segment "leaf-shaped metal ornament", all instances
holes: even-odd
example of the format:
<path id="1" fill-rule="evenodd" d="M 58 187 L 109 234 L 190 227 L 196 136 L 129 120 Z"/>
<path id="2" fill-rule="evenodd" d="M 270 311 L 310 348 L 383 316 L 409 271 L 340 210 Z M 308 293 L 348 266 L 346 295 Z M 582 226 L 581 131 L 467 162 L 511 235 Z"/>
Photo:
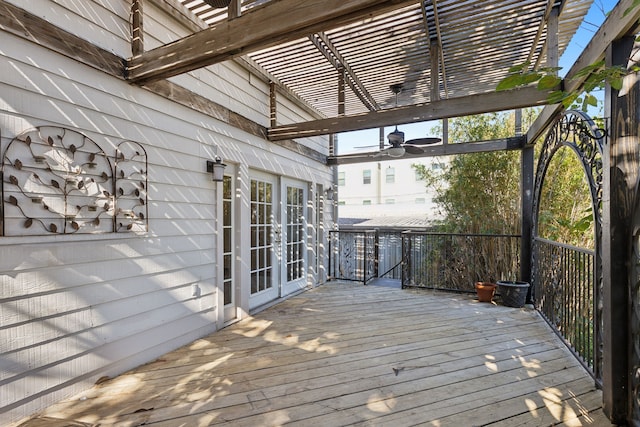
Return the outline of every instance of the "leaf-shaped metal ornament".
<path id="1" fill-rule="evenodd" d="M 95 157 L 95 153 L 90 153 L 88 157 L 89 162 L 93 162 L 94 161 L 96 156 Z"/>
<path id="2" fill-rule="evenodd" d="M 101 175 L 101 176 L 104 180 L 108 180 L 109 178 L 108 174 L 105 172 L 104 171 Z"/>
<path id="3" fill-rule="evenodd" d="M 18 159 L 16 159 L 14 163 L 14 165 L 15 169 L 20 170 L 22 169 L 23 163 Z"/>
<path id="4" fill-rule="evenodd" d="M 100 220 L 97 216 L 93 221 L 92 224 L 95 226 L 99 226 L 100 224 Z"/>
<path id="5" fill-rule="evenodd" d="M 77 150 L 76 146 L 73 144 L 72 143 L 69 147 L 69 151 L 74 155 Z"/>
<path id="6" fill-rule="evenodd" d="M 26 228 L 30 228 L 31 227 L 33 223 L 33 219 L 29 218 L 27 218 L 24 223 L 24 227 Z"/>
<path id="7" fill-rule="evenodd" d="M 83 189 L 84 187 L 84 183 L 83 181 L 79 181 L 77 185 L 78 189 Z"/>
<path id="8" fill-rule="evenodd" d="M 79 225 L 76 221 L 72 221 L 71 223 L 71 227 L 75 230 L 79 230 L 80 226 Z"/>
<path id="9" fill-rule="evenodd" d="M 145 217 L 143 213 L 141 212 L 140 211 L 139 215 L 138 215 L 141 220 L 143 220 Z"/>
<path id="10" fill-rule="evenodd" d="M 52 222 L 49 226 L 49 231 L 53 233 L 56 233 L 57 231 L 57 226 L 53 223 Z"/>
<path id="11" fill-rule="evenodd" d="M 18 186 L 19 184 L 17 177 L 16 177 L 12 175 L 9 178 L 9 182 L 14 185 Z"/>
<path id="12" fill-rule="evenodd" d="M 53 137 L 52 139 L 50 135 L 47 139 L 47 143 L 51 146 L 55 145 L 54 144 L 54 142 Z"/>
<path id="13" fill-rule="evenodd" d="M 123 188 L 119 187 L 118 189 L 118 193 L 120 196 L 124 195 L 124 191 Z"/>
<path id="14" fill-rule="evenodd" d="M 18 206 L 18 200 L 13 196 L 9 196 L 9 198 L 7 200 L 8 203 L 15 206 Z"/>
<path id="15" fill-rule="evenodd" d="M 43 208 L 46 210 L 49 210 L 48 204 L 47 206 L 44 202 L 43 204 Z"/>
<path id="16" fill-rule="evenodd" d="M 145 200 L 141 198 L 139 198 L 139 201 L 141 205 L 145 205 Z"/>
<path id="17" fill-rule="evenodd" d="M 55 189 L 60 189 L 60 185 L 56 180 L 52 179 L 51 182 L 52 187 L 57 188 Z"/>
<path id="18" fill-rule="evenodd" d="M 105 190 L 103 190 L 103 194 L 105 197 L 109 197 L 111 196 L 109 192 Z"/>
<path id="19" fill-rule="evenodd" d="M 32 141 L 30 136 L 27 136 L 24 141 L 26 145 L 30 146 Z"/>
<path id="20" fill-rule="evenodd" d="M 129 223 L 131 224 L 128 224 L 126 228 L 127 230 L 131 230 L 133 228 L 133 224 Z"/>

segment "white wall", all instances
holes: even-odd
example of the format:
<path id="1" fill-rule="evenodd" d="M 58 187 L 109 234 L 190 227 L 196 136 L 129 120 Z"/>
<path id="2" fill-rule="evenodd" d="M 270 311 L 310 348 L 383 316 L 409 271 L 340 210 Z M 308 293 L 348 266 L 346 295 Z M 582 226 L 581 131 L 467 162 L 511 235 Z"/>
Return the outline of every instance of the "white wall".
<path id="1" fill-rule="evenodd" d="M 74 61 L 4 32 L 0 57 L 0 155 L 20 132 L 37 126 L 54 125 L 81 132 L 109 150 L 125 138 L 140 143 L 148 153 L 149 229 L 147 233 L 10 237 L 0 238 L 0 426 L 14 421 L 92 385 L 100 376 L 114 376 L 215 330 L 220 317 L 218 265 L 217 187 L 205 170 L 205 162 L 217 153 L 236 168 L 244 179 L 249 168 L 329 186 L 332 177 L 330 169 L 314 161 Z M 128 2 L 120 0 L 47 1 L 13 2 L 119 55 L 127 56 Z M 235 63 L 225 63 L 173 80 L 263 125 L 268 125 L 268 86 L 262 79 L 254 77 Z M 153 34 L 147 40 L 163 39 L 163 27 L 171 28 L 171 21 L 150 10 Z M 282 121 L 310 117 L 288 103 Z M 323 137 L 306 141 L 314 149 L 327 151 Z"/>

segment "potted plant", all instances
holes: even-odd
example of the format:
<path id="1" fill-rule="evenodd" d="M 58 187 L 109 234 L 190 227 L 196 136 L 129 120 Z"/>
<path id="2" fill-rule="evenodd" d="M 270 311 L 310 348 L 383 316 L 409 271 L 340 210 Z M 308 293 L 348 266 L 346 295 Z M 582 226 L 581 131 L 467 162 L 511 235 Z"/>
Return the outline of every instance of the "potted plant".
<path id="1" fill-rule="evenodd" d="M 477 293 L 478 301 L 481 302 L 492 302 L 493 297 L 497 286 L 496 283 L 479 281 L 475 283 L 475 288 Z"/>
<path id="2" fill-rule="evenodd" d="M 520 308 L 524 306 L 526 302 L 526 298 L 530 284 L 526 282 L 514 280 L 501 280 L 496 283 L 504 306 Z"/>

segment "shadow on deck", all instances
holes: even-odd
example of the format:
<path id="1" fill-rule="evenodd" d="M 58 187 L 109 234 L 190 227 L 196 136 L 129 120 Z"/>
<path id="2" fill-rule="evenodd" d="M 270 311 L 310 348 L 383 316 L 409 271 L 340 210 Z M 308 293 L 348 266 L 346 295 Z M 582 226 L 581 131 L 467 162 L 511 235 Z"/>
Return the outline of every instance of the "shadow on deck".
<path id="1" fill-rule="evenodd" d="M 130 426 L 146 425 L 171 427 L 184 426 L 229 425 L 254 427 L 283 425 L 320 426 L 360 425 L 377 426 L 490 426 L 609 425 L 601 410 L 602 397 L 591 378 L 535 311 L 476 302 L 472 296 L 419 290 L 405 290 L 348 283 L 330 283 L 287 300 L 249 318 L 47 409 L 38 417 L 22 423 L 21 427 L 109 425 Z"/>

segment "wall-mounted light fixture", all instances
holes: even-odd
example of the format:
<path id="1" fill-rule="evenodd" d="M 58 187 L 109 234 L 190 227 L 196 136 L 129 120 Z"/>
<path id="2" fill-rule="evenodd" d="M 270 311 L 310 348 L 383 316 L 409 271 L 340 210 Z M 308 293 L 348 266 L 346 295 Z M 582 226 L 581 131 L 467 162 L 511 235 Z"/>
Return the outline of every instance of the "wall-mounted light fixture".
<path id="1" fill-rule="evenodd" d="M 222 163 L 222 159 L 217 155 L 214 160 L 215 161 L 208 160 L 206 163 L 207 168 L 207 172 L 212 173 L 212 181 L 219 182 L 223 181 L 224 171 L 226 164 Z"/>
<path id="2" fill-rule="evenodd" d="M 326 199 L 329 201 L 333 201 L 335 196 L 335 191 L 332 185 L 325 190 Z"/>

